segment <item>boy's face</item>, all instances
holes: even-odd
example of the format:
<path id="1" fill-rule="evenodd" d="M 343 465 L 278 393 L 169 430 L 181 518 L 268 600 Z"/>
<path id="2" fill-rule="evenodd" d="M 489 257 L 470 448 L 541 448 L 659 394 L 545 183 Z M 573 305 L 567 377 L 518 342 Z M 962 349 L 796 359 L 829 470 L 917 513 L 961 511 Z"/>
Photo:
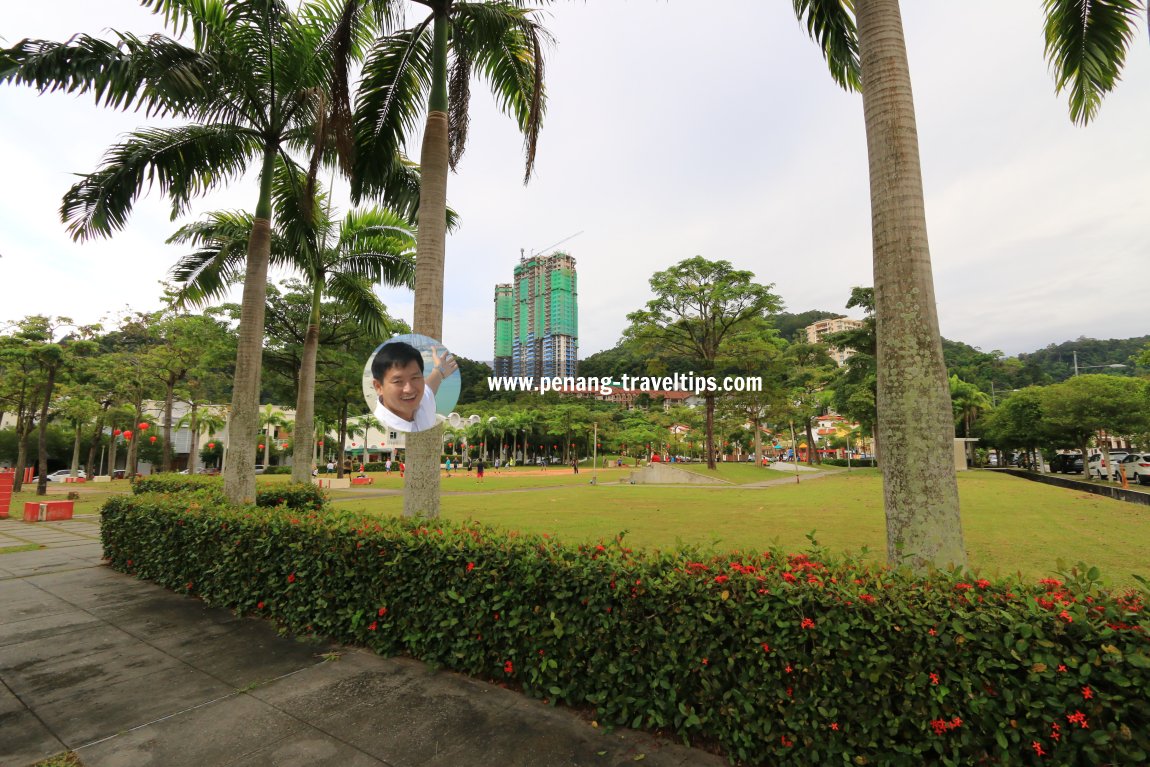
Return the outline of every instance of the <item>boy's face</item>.
<path id="1" fill-rule="evenodd" d="M 424 391 L 424 376 L 418 363 L 413 360 L 402 366 L 393 366 L 384 372 L 382 379 L 373 379 L 373 386 L 380 400 L 387 409 L 406 420 L 411 421 L 418 410 Z"/>

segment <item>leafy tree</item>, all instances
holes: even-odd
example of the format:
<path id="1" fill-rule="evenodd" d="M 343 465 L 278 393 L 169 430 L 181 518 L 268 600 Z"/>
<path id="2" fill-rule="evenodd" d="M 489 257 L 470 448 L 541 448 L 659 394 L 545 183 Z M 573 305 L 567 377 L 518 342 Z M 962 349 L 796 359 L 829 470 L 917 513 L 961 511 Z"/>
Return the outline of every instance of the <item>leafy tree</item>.
<path id="1" fill-rule="evenodd" d="M 1032 386 L 1010 394 L 980 420 L 984 435 L 990 444 L 1002 450 L 1025 450 L 1032 453 L 1049 443 L 1049 426 L 1045 421 L 1042 387 Z"/>
<path id="2" fill-rule="evenodd" d="M 813 424 L 817 417 L 826 413 L 830 400 L 830 392 L 825 388 L 836 372 L 836 367 L 824 344 L 809 344 L 804 341 L 791 344 L 784 353 L 787 372 L 784 378 L 786 389 L 785 399 L 790 405 L 791 417 L 805 436 L 807 444 L 807 464 L 821 462 L 821 458 L 817 457 L 817 447 L 813 432 Z"/>
<path id="3" fill-rule="evenodd" d="M 750 271 L 735 270 L 728 261 L 711 261 L 697 255 L 653 275 L 649 283 L 656 297 L 647 303 L 646 308 L 629 314 L 625 337 L 640 341 L 652 356 L 680 355 L 695 358 L 700 375 L 713 374 L 731 339 L 757 319 L 763 319 L 780 308 L 780 300 L 771 290 L 774 285 L 758 285 Z M 704 392 L 706 407 L 706 448 L 709 468 L 714 470 L 714 419 L 716 391 Z"/>
<path id="4" fill-rule="evenodd" d="M 877 346 L 874 298 L 873 288 L 855 286 L 845 307 L 864 309 L 865 316 L 860 327 L 826 335 L 825 342 L 835 347 L 852 350 L 852 355 L 848 357 L 831 384 L 832 402 L 836 412 L 858 423 L 864 434 L 875 435 L 877 420 L 876 402 L 877 392 Z"/>
<path id="5" fill-rule="evenodd" d="M 1063 445 L 1076 447 L 1082 454 L 1084 476 L 1088 476 L 1088 448 L 1092 440 L 1101 432 L 1115 436 L 1132 434 L 1145 430 L 1150 416 L 1145 383 L 1137 380 L 1102 374 L 1076 376 L 1064 382 L 1046 387 L 1042 390 L 1042 409 L 1052 437 Z M 1109 441 L 1102 441 L 1102 449 L 1112 472 L 1113 467 L 1109 457 Z"/>
<path id="6" fill-rule="evenodd" d="M 242 459 L 226 462 L 225 491 L 234 503 L 255 497 L 255 481 L 250 457 L 255 443 L 271 224 L 271 181 L 276 158 L 287 160 L 292 146 L 312 146 L 314 170 L 325 142 L 319 141 L 331 101 L 328 89 L 336 55 L 332 42 L 340 17 L 327 2 L 304 3 L 294 14 L 282 0 L 143 0 L 178 34 L 191 28 L 192 45 L 158 34 L 143 37 L 114 31 L 115 43 L 80 33 L 64 43 L 27 39 L 0 53 L 0 81 L 27 84 L 44 91 L 91 92 L 104 105 L 192 121 L 185 126 L 139 129 L 109 150 L 100 169 L 85 176 L 65 195 L 62 213 L 76 239 L 107 235 L 124 227 L 137 195 L 154 184 L 171 199 L 174 216 L 183 212 L 191 198 L 241 176 L 253 164 L 258 164 L 259 194 L 248 244 L 232 403 L 233 438 L 228 447 Z M 360 52 L 353 37 L 339 51 L 342 58 L 355 60 Z"/>
<path id="7" fill-rule="evenodd" d="M 905 561 L 915 568 L 966 564 L 953 455 L 954 432 L 931 271 L 914 106 L 898 0 L 794 0 L 795 12 L 824 53 L 834 80 L 849 91 L 861 89 L 870 167 L 877 351 L 877 382 L 878 440 L 881 446 L 889 562 Z"/>
<path id="8" fill-rule="evenodd" d="M 447 172 L 455 168 L 466 147 L 471 78 L 476 73 L 488 82 L 504 112 L 513 115 L 525 135 L 526 163 L 525 181 L 530 178 L 545 107 L 543 46 L 550 36 L 535 20 L 535 13 L 506 2 L 463 2 L 455 0 L 421 0 L 431 14 L 409 29 L 384 34 L 376 41 L 364 67 L 355 119 L 357 151 L 353 193 L 360 196 L 394 175 L 390 166 L 370 161 L 374 157 L 394 157 L 417 127 L 420 106 L 427 104 L 419 163 L 421 167 L 413 331 L 439 340 L 442 336 Z M 439 513 L 439 457 L 442 444 L 441 427 L 408 435 L 404 515 L 437 517 Z M 344 20 L 370 23 L 361 11 L 369 0 L 346 0 Z M 387 30 L 393 4 L 373 2 L 375 28 Z M 345 101 L 337 87 L 336 104 Z"/>

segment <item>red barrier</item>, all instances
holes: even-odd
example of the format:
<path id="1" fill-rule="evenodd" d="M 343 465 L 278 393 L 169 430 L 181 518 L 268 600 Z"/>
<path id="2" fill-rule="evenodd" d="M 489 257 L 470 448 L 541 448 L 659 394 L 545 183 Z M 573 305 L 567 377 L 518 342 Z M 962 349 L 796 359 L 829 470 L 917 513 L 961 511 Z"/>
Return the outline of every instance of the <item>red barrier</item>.
<path id="1" fill-rule="evenodd" d="M 47 502 L 26 502 L 24 508 L 24 521 L 28 522 L 65 520 L 73 518 L 74 501 L 49 501 Z"/>
<path id="2" fill-rule="evenodd" d="M 15 475 L 15 471 L 0 471 L 0 519 L 5 519 L 9 517 L 10 506 Z"/>

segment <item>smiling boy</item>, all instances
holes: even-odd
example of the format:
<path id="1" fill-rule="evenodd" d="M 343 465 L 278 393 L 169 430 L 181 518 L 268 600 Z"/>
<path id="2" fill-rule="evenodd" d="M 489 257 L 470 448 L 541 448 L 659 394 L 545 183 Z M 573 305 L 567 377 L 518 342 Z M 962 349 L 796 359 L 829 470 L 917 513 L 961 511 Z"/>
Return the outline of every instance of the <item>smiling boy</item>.
<path id="1" fill-rule="evenodd" d="M 373 413 L 381 423 L 395 430 L 407 432 L 422 431 L 436 425 L 436 412 L 435 395 L 441 383 L 459 367 L 453 356 L 445 351 L 441 357 L 438 348 L 431 348 L 433 370 L 425 376 L 423 357 L 419 350 L 405 342 L 395 341 L 382 346 L 371 363 L 373 384 L 378 400 Z"/>

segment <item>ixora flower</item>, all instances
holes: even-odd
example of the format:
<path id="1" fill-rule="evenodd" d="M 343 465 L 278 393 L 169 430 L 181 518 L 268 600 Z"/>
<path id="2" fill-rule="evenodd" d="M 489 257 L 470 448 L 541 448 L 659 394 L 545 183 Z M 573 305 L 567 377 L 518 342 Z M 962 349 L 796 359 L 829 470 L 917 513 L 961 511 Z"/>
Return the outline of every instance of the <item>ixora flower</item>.
<path id="1" fill-rule="evenodd" d="M 507 660 L 504 665 L 504 670 L 503 668 L 505 674 L 510 675 L 514 673 L 514 668 L 512 660 Z"/>
<path id="2" fill-rule="evenodd" d="M 801 629 L 814 629 L 816 625 L 814 620 L 807 618 L 803 618 L 800 625 Z"/>
<path id="3" fill-rule="evenodd" d="M 265 608 L 265 604 L 262 600 L 257 603 L 257 609 L 261 610 Z"/>
<path id="4" fill-rule="evenodd" d="M 287 582 L 290 583 L 294 583 L 296 579 L 296 577 L 294 573 L 290 573 L 287 577 Z"/>

